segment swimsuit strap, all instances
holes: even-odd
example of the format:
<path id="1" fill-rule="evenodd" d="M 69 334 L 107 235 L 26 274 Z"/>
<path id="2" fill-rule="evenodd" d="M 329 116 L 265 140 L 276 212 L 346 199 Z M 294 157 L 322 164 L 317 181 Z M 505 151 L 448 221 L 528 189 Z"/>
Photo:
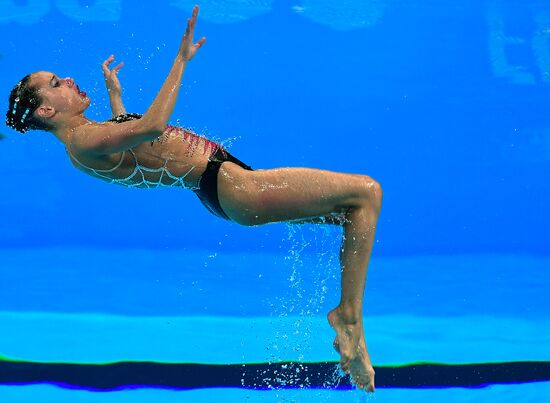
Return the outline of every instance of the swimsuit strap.
<path id="1" fill-rule="evenodd" d="M 70 151 L 68 147 L 66 147 L 66 150 L 69 156 L 76 162 L 81 166 L 85 168 L 94 172 L 103 172 L 107 173 L 112 172 L 121 166 L 123 161 L 124 161 L 125 151 L 122 151 L 120 160 L 119 161 L 113 168 L 107 169 L 95 169 L 88 166 L 84 164 L 75 157 Z"/>
<path id="2" fill-rule="evenodd" d="M 143 116 L 141 114 L 131 113 L 123 113 L 125 114 L 120 114 L 116 116 L 115 116 L 108 120 L 110 122 L 121 123 L 137 119 L 139 119 Z"/>

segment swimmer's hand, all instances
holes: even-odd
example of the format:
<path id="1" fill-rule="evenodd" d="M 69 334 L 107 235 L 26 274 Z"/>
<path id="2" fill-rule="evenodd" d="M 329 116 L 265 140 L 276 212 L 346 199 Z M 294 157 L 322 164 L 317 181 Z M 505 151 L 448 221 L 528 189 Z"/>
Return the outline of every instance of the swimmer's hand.
<path id="1" fill-rule="evenodd" d="M 124 63 L 122 62 L 115 67 L 109 71 L 109 66 L 114 60 L 114 55 L 112 55 L 102 63 L 102 69 L 104 74 L 105 82 L 109 95 L 121 95 L 121 86 L 117 74 L 119 70 L 123 67 Z"/>
<path id="2" fill-rule="evenodd" d="M 198 49 L 205 43 L 206 39 L 205 37 L 202 37 L 197 43 L 193 44 L 194 30 L 197 18 L 199 11 L 199 7 L 195 6 L 193 10 L 192 17 L 188 19 L 187 26 L 184 36 L 181 43 L 179 51 L 179 55 L 186 61 L 190 61 L 194 56 Z"/>

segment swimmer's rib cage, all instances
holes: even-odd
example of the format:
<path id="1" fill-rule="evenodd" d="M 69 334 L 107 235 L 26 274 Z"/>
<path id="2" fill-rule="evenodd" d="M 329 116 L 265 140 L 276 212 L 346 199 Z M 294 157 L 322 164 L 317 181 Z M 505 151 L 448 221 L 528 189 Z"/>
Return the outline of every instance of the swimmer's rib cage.
<path id="1" fill-rule="evenodd" d="M 308 388 L 351 389 L 349 377 L 339 377 L 337 371 L 337 362 L 308 363 L 292 362 L 217 365 L 209 364 L 184 364 L 141 362 L 123 362 L 107 364 L 81 364 L 45 363 L 22 361 L 0 361 L 0 385 L 54 384 L 66 388 L 104 391 L 142 388 L 191 389 L 221 387 L 260 389 L 285 388 Z M 456 387 L 477 388 L 495 384 L 513 384 L 546 381 L 550 381 L 550 362 L 544 361 L 518 362 L 459 364 L 420 363 L 401 366 L 376 366 L 376 388 L 437 388 Z"/>

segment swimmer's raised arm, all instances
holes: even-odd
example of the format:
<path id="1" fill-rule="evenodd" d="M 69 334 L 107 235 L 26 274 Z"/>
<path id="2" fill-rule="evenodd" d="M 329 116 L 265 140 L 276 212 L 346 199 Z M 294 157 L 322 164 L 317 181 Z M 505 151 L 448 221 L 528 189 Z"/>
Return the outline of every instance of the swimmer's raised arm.
<path id="1" fill-rule="evenodd" d="M 123 67 L 124 63 L 122 62 L 115 67 L 109 70 L 109 66 L 114 60 L 114 55 L 110 55 L 102 64 L 102 69 L 104 74 L 105 82 L 109 97 L 112 114 L 113 117 L 127 113 L 123 103 L 121 97 L 122 88 L 118 78 L 118 71 Z"/>
<path id="2" fill-rule="evenodd" d="M 73 148 L 77 148 L 80 152 L 94 154 L 110 154 L 126 150 L 148 141 L 152 141 L 162 134 L 175 106 L 180 85 L 187 62 L 193 58 L 197 51 L 207 39 L 202 37 L 197 43 L 193 44 L 193 35 L 199 8 L 195 6 L 192 17 L 188 19 L 187 27 L 178 52 L 171 69 L 166 79 L 154 100 L 141 119 L 134 120 L 114 125 L 83 125 L 76 128 L 69 143 Z"/>
<path id="3" fill-rule="evenodd" d="M 177 55 L 168 76 L 155 99 L 142 118 L 150 119 L 155 127 L 164 130 L 165 126 L 173 111 L 186 65 L 186 63 L 192 59 L 197 51 L 206 41 L 205 37 L 201 38 L 196 44 L 193 43 L 194 31 L 198 14 L 199 6 L 194 6 L 192 17 L 188 19 L 188 24 Z"/>

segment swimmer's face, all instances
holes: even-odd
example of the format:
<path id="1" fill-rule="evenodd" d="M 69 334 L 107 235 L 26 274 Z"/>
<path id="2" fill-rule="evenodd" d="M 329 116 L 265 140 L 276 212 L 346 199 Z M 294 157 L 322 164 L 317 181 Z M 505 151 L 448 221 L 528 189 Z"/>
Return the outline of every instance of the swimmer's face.
<path id="1" fill-rule="evenodd" d="M 60 78 L 54 73 L 43 71 L 31 74 L 30 85 L 36 87 L 42 99 L 42 104 L 36 112 L 41 117 L 47 118 L 59 113 L 64 113 L 68 115 L 80 114 L 90 105 L 90 100 L 86 95 L 86 93 L 80 90 L 72 78 Z M 51 116 L 47 115 L 49 110 Z"/>

